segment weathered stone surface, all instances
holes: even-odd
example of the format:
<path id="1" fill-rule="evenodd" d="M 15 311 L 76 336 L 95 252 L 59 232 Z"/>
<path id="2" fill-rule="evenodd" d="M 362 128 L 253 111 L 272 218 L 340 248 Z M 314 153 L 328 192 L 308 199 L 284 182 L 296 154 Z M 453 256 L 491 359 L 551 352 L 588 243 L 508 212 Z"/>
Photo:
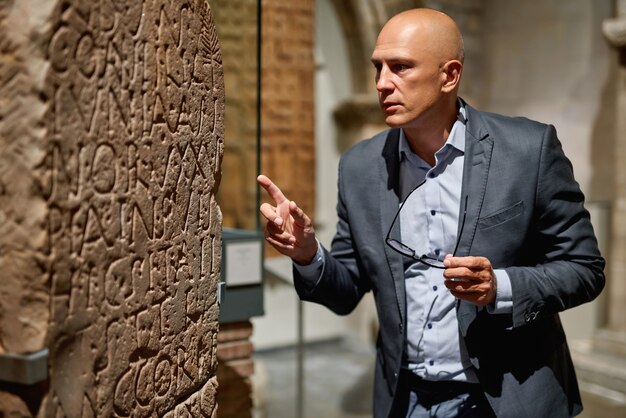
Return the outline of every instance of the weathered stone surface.
<path id="1" fill-rule="evenodd" d="M 216 356 L 218 307 L 215 299 L 221 254 L 221 214 L 215 198 L 219 183 L 223 144 L 224 87 L 221 54 L 209 4 L 202 0 L 172 2 L 131 0 L 110 2 L 40 0 L 28 2 L 0 1 L 0 221 L 0 269 L 4 283 L 0 292 L 0 351 L 29 352 L 48 346 L 50 381 L 38 417 L 215 416 Z M 13 398 L 0 390 L 0 400 Z"/>
<path id="2" fill-rule="evenodd" d="M 12 2 L 2 1 L 0 5 L 0 281 L 0 353 L 14 352 L 27 353 L 43 348 L 48 321 L 49 293 L 46 283 L 45 262 L 40 250 L 46 239 L 45 228 L 46 202 L 32 190 L 36 180 L 35 168 L 42 157 L 45 131 L 40 126 L 45 107 L 38 95 L 37 88 L 40 75 L 45 63 L 35 46 L 28 42 L 31 23 L 28 16 Z M 20 390 L 10 391 L 4 383 L 0 388 L 0 415 L 10 417 L 28 417 L 32 415 Z"/>
<path id="3" fill-rule="evenodd" d="M 0 271 L 2 283 L 0 287 L 0 352 L 15 352 L 20 353 L 36 351 L 42 347 L 48 320 L 49 295 L 46 283 L 44 259 L 39 253 L 46 240 L 45 227 L 46 205 L 44 199 L 32 190 L 36 180 L 35 167 L 42 158 L 44 131 L 40 126 L 45 107 L 37 95 L 38 79 L 45 64 L 41 55 L 36 54 L 35 47 L 28 42 L 28 18 L 18 6 L 6 1 L 0 3 Z"/>

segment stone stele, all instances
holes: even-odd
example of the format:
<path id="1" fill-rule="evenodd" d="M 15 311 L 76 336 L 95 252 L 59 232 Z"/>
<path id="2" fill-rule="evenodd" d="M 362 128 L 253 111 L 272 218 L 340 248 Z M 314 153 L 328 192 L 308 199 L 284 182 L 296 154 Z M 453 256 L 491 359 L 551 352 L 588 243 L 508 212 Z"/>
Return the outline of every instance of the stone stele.
<path id="1" fill-rule="evenodd" d="M 4 383 L 0 386 L 0 416 L 25 417 L 215 417 L 217 318 L 216 286 L 220 272 L 221 248 L 221 212 L 215 200 L 222 162 L 224 97 L 222 60 L 211 9 L 205 0 L 0 0 L 0 281 L 0 353 L 29 353 L 48 348 L 48 381 L 32 388 Z"/>

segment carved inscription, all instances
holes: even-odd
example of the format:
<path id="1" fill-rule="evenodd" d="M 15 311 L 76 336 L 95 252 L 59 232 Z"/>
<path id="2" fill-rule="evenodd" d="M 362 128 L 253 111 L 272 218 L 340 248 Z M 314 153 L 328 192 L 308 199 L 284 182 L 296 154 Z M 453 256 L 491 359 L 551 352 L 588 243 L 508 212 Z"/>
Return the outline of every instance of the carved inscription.
<path id="1" fill-rule="evenodd" d="M 47 255 L 52 298 L 49 333 L 51 388 L 41 414 L 52 417 L 90 417 L 215 416 L 217 306 L 215 287 L 219 276 L 221 215 L 216 199 L 223 149 L 223 122 L 224 100 L 222 62 L 211 10 L 206 1 L 125 0 L 117 1 L 64 0 L 57 3 L 46 53 L 49 64 L 44 93 L 47 109 L 44 119 L 47 132 L 46 153 L 40 167 L 40 190 L 48 206 Z"/>

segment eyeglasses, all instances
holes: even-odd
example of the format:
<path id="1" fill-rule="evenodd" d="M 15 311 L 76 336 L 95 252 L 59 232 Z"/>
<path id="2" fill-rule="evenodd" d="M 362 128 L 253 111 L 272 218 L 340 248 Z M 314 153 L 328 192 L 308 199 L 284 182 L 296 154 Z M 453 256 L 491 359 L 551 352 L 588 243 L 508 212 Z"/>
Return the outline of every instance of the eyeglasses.
<path id="1" fill-rule="evenodd" d="M 398 240 L 391 238 L 391 232 L 395 223 L 398 218 L 401 211 L 408 199 L 410 195 L 425 183 L 425 180 L 412 190 L 405 198 L 401 204 L 389 228 L 385 241 L 388 246 L 395 251 L 403 255 L 411 258 L 433 268 L 442 269 L 446 268 L 444 265 L 442 260 L 423 254 L 418 256 L 413 248 L 412 248 Z M 456 255 L 460 241 L 461 234 L 464 228 L 467 211 L 468 197 L 466 194 L 465 198 L 462 222 L 454 249 L 452 254 Z"/>

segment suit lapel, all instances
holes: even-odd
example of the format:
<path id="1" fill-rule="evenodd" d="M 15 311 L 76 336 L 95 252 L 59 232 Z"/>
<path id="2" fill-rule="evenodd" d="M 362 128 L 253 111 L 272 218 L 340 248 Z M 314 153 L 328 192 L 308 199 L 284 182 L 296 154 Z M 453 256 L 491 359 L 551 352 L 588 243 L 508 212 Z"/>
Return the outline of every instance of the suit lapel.
<path id="1" fill-rule="evenodd" d="M 493 139 L 488 134 L 479 112 L 467 105 L 468 113 L 468 121 L 466 129 L 466 139 L 464 167 L 462 185 L 460 214 L 463 214 L 466 196 L 467 196 L 467 207 L 466 220 L 462 230 L 459 222 L 460 240 L 459 244 L 458 255 L 463 256 L 469 255 L 475 234 L 482 205 L 484 200 L 493 146 Z M 381 231 L 382 241 L 385 238 L 400 202 L 399 161 L 399 129 L 391 129 L 388 135 L 384 145 L 379 169 L 381 173 L 379 184 Z M 403 260 L 400 255 L 383 243 L 387 261 L 394 284 L 399 314 L 405 324 L 406 303 Z M 476 305 L 466 302 L 459 302 L 458 309 L 458 317 L 462 335 L 466 334 L 467 329 L 477 313 Z M 392 234 L 397 237 L 400 233 L 400 223 L 396 222 Z"/>
<path id="2" fill-rule="evenodd" d="M 475 234 L 481 209 L 484 201 L 489 170 L 494 142 L 492 137 L 488 134 L 479 112 L 466 105 L 468 113 L 468 123 L 466 129 L 466 139 L 464 167 L 461 196 L 461 203 L 460 214 L 463 214 L 465 199 L 467 199 L 467 210 L 465 224 L 462 231 L 459 229 L 460 238 L 458 256 L 470 256 L 471 249 Z M 477 311 L 477 306 L 468 302 L 459 301 L 458 309 L 458 316 L 462 334 L 465 335 L 469 325 L 476 315 Z"/>
<path id="3" fill-rule="evenodd" d="M 399 129 L 391 129 L 384 144 L 379 170 L 383 175 L 380 176 L 379 187 L 380 204 L 381 234 L 382 240 L 384 240 L 399 206 L 400 201 L 399 162 Z M 394 283 L 398 310 L 403 323 L 406 323 L 405 318 L 406 304 L 403 261 L 402 256 L 394 251 L 385 244 L 383 244 L 385 253 L 390 271 L 390 275 Z M 396 221 L 392 234 L 399 237 L 400 231 L 400 224 Z"/>

